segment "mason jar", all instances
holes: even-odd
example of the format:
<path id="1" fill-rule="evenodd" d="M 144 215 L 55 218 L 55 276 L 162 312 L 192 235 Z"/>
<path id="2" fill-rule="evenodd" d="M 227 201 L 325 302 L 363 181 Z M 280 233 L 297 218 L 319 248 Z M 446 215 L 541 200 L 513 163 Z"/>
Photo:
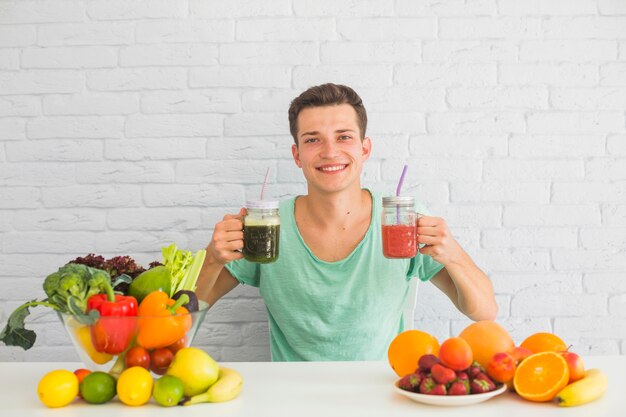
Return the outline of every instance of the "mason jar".
<path id="1" fill-rule="evenodd" d="M 279 201 L 252 200 L 246 202 L 247 214 L 243 220 L 244 247 L 242 251 L 245 259 L 251 262 L 264 263 L 270 263 L 276 261 L 279 255 L 280 220 L 279 213 Z"/>
<path id="2" fill-rule="evenodd" d="M 388 258 L 396 259 L 405 258 L 411 258 L 415 257 L 418 251 L 417 232 L 417 214 L 414 207 L 414 197 L 409 197 L 391 196 L 383 198 L 382 231 L 382 237 L 383 255 Z"/>

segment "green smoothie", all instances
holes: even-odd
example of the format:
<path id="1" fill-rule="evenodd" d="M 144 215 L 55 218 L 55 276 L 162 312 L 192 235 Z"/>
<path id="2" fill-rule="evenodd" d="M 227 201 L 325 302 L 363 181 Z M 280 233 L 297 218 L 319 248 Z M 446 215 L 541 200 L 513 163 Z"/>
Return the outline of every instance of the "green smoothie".
<path id="1" fill-rule="evenodd" d="M 275 219 L 245 219 L 244 224 L 244 242 L 243 253 L 246 260 L 259 263 L 270 263 L 276 261 L 279 255 L 280 222 Z"/>

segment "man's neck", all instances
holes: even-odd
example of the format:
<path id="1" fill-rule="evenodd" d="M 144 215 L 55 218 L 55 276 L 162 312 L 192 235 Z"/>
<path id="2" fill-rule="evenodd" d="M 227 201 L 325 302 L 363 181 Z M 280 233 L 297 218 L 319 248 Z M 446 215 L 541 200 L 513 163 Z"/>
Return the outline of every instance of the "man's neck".
<path id="1" fill-rule="evenodd" d="M 332 194 L 320 194 L 309 191 L 308 195 L 304 196 L 299 199 L 297 209 L 302 210 L 302 214 L 306 214 L 307 222 L 321 228 L 327 228 L 346 227 L 353 223 L 362 221 L 363 217 L 371 215 L 371 197 L 369 191 L 358 188 L 358 189 Z"/>

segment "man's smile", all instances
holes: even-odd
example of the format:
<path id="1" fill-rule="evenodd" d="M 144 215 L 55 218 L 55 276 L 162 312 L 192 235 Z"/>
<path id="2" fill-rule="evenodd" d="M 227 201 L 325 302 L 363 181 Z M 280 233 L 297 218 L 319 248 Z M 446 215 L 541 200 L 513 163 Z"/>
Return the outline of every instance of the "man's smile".
<path id="1" fill-rule="evenodd" d="M 325 165 L 315 168 L 318 170 L 324 172 L 336 172 L 341 171 L 347 168 L 348 164 L 334 164 L 332 165 Z"/>

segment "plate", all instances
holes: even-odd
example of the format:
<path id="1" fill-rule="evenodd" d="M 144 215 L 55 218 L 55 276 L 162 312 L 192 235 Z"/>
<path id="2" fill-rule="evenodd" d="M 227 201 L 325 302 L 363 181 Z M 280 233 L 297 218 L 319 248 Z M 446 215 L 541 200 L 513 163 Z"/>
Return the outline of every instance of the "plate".
<path id="1" fill-rule="evenodd" d="M 462 406 L 476 404 L 482 402 L 506 392 L 507 388 L 505 384 L 495 390 L 487 393 L 464 395 L 448 396 L 432 395 L 416 393 L 404 390 L 398 387 L 400 380 L 399 378 L 394 384 L 395 390 L 402 395 L 414 401 L 426 404 L 440 406 Z"/>

